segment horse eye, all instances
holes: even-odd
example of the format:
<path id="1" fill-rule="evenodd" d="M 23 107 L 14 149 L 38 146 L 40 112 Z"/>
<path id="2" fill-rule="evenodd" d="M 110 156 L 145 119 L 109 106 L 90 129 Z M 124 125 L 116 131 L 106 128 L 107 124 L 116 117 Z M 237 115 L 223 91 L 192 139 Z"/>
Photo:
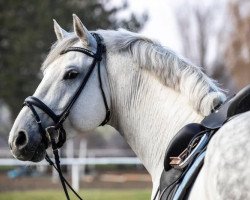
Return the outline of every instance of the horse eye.
<path id="1" fill-rule="evenodd" d="M 71 70 L 67 72 L 66 72 L 63 78 L 65 80 L 69 79 L 73 79 L 76 78 L 79 73 L 75 70 Z"/>

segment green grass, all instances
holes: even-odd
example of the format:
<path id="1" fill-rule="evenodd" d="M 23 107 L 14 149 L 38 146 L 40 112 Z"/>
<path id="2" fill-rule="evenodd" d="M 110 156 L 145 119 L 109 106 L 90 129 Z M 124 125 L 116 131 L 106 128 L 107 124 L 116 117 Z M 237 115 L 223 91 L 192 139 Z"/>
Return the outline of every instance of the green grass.
<path id="1" fill-rule="evenodd" d="M 16 168 L 16 166 L 0 166 L 0 171 L 6 171 L 11 170 Z"/>
<path id="2" fill-rule="evenodd" d="M 145 200 L 150 199 L 150 190 L 148 189 L 134 189 L 130 190 L 126 189 L 122 190 L 118 190 L 102 189 L 104 190 L 98 189 L 89 189 L 84 191 L 80 191 L 80 193 L 81 197 L 85 200 Z M 1 192 L 0 195 L 0 200 L 17 200 L 15 199 L 22 200 L 62 200 L 66 199 L 62 190 L 34 190 L 36 191 L 32 191 L 10 192 Z M 71 195 L 72 200 L 77 198 L 73 197 L 73 195 Z"/>

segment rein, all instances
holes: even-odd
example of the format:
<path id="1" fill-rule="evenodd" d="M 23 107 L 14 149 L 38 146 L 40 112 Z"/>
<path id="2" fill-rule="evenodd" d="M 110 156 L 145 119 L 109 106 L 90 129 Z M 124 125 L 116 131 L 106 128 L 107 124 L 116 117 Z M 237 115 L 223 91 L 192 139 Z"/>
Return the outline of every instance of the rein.
<path id="1" fill-rule="evenodd" d="M 95 39 L 97 43 L 97 49 L 95 53 L 87 49 L 79 47 L 70 47 L 64 50 L 60 54 L 62 55 L 68 52 L 73 51 L 80 52 L 88 56 L 93 58 L 92 62 L 87 73 L 83 79 L 80 85 L 77 89 L 75 93 L 70 100 L 64 110 L 61 114 L 57 115 L 47 105 L 37 98 L 33 96 L 27 97 L 24 102 L 24 106 L 28 106 L 33 114 L 39 129 L 42 139 L 43 144 L 44 144 L 46 149 L 48 148 L 50 142 L 54 155 L 55 163 L 51 160 L 47 153 L 45 157 L 46 161 L 55 168 L 59 175 L 62 186 L 67 200 L 70 200 L 66 184 L 74 194 L 81 200 L 82 199 L 63 176 L 60 164 L 60 159 L 59 155 L 58 150 L 62 147 L 66 140 L 66 133 L 63 127 L 63 123 L 67 118 L 69 114 L 71 109 L 83 90 L 91 75 L 96 65 L 98 69 L 98 76 L 99 84 L 104 104 L 106 110 L 106 114 L 105 118 L 100 125 L 101 126 L 105 125 L 109 120 L 111 115 L 110 110 L 108 106 L 106 97 L 103 89 L 101 76 L 100 71 L 100 63 L 102 59 L 102 55 L 106 50 L 99 35 L 95 33 L 91 33 Z M 38 108 L 48 115 L 53 121 L 54 125 L 44 128 L 40 118 L 34 107 Z"/>

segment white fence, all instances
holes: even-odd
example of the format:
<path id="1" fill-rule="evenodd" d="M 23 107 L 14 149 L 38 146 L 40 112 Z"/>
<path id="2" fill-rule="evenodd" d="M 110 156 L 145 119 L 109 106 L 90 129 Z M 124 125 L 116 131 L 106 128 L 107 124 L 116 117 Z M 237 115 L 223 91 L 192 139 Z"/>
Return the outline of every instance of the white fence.
<path id="1" fill-rule="evenodd" d="M 113 164 L 136 165 L 141 164 L 140 160 L 138 158 L 132 157 L 111 157 L 93 158 L 87 157 L 89 158 L 62 158 L 60 159 L 61 165 L 65 165 L 72 166 L 71 169 L 71 176 L 72 186 L 75 190 L 79 190 L 80 174 L 80 167 L 83 167 L 87 165 L 102 165 Z M 38 163 L 30 162 L 25 162 L 14 159 L 5 158 L 1 158 L 3 159 L 0 159 L 0 166 L 20 166 L 41 165 L 48 165 L 47 161 L 42 161 Z"/>
<path id="2" fill-rule="evenodd" d="M 84 176 L 85 166 L 88 165 L 93 165 L 91 166 L 100 165 L 114 164 L 125 165 L 140 165 L 142 164 L 139 159 L 135 157 L 131 157 L 131 151 L 127 151 L 116 149 L 95 149 L 93 150 L 87 149 L 87 143 L 83 138 L 80 142 L 78 149 L 75 149 L 73 140 L 68 140 L 65 147 L 64 152 L 66 158 L 61 155 L 62 151 L 59 151 L 60 155 L 60 161 L 61 165 L 68 165 L 68 171 L 71 171 L 71 175 L 72 187 L 77 190 L 79 190 L 80 177 L 83 173 Z M 18 159 L 9 158 L 11 155 L 9 149 L 0 149 L 0 166 L 48 166 L 49 164 L 44 160 L 38 163 L 31 162 L 25 161 L 25 162 L 17 160 Z M 55 176 L 59 176 L 54 169 L 53 171 L 53 181 L 55 178 Z M 53 156 L 50 151 L 51 159 Z"/>

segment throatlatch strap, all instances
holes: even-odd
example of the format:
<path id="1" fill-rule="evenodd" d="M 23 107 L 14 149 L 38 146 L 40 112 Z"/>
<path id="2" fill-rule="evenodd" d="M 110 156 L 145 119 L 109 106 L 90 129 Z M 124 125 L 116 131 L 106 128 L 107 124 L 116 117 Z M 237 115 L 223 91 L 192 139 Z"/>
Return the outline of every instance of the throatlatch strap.
<path id="1" fill-rule="evenodd" d="M 101 126 L 105 125 L 110 119 L 111 114 L 110 111 L 109 107 L 108 106 L 106 96 L 103 89 L 101 76 L 100 69 L 100 62 L 98 62 L 98 76 L 100 87 L 101 92 L 102 94 L 104 105 L 105 105 L 106 113 L 105 119 L 103 121 L 100 125 Z"/>

